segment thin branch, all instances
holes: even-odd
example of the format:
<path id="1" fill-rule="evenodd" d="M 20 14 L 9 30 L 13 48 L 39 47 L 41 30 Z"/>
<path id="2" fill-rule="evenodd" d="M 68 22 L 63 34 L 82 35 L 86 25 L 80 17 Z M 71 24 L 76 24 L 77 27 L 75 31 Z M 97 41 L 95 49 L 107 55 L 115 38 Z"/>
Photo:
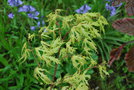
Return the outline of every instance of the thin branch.
<path id="1" fill-rule="evenodd" d="M 84 70 L 89 70 L 95 68 L 97 68 L 97 66 L 92 66 L 94 67 L 90 67 L 80 71 L 81 72 L 86 71 Z"/>
<path id="2" fill-rule="evenodd" d="M 55 64 L 55 67 L 53 77 L 53 83 L 55 80 L 56 75 L 58 64 Z M 64 40 L 70 32 L 69 30 L 63 37 L 62 40 Z M 52 89 L 54 86 L 54 84 L 51 84 L 51 86 L 50 90 L 52 90 Z M 60 53 L 61 48 L 60 48 L 58 52 L 58 58 Z"/>
<path id="3" fill-rule="evenodd" d="M 53 83 L 55 80 L 55 78 L 57 70 L 58 64 L 55 64 L 54 74 L 53 77 L 53 81 L 52 79 Z M 52 84 L 51 83 L 51 87 L 50 90 L 52 90 L 52 88 L 56 85 Z"/>
<path id="4" fill-rule="evenodd" d="M 52 80 L 54 83 L 55 79 L 57 70 L 58 64 L 55 64 L 54 72 L 53 76 L 53 80 Z M 54 84 L 51 84 L 51 86 L 50 90 L 52 90 L 52 89 L 54 86 Z M 61 48 L 60 48 L 58 52 L 58 56 L 59 55 Z"/>
<path id="5" fill-rule="evenodd" d="M 63 41 L 65 39 L 70 32 L 71 30 L 67 32 L 62 39 Z"/>
<path id="6" fill-rule="evenodd" d="M 127 44 L 134 43 L 134 40 L 130 41 L 129 41 L 124 44 Z"/>

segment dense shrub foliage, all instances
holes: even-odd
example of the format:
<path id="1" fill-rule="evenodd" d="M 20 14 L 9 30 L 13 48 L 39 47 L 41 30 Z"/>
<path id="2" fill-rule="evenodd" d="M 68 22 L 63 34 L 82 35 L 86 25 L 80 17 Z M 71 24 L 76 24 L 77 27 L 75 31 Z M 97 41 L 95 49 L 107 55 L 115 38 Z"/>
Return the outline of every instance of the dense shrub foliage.
<path id="1" fill-rule="evenodd" d="M 58 87 L 64 90 L 68 88 L 70 90 L 76 89 L 79 90 L 81 89 L 88 90 L 88 81 L 91 77 L 89 68 L 91 68 L 95 66 L 99 69 L 102 79 L 106 73 L 107 76 L 108 74 L 107 70 L 106 72 L 106 67 L 103 65 L 97 65 L 97 58 L 98 60 L 96 53 L 97 53 L 97 49 L 95 44 L 94 41 L 95 38 L 101 38 L 101 32 L 104 33 L 105 31 L 103 26 L 108 24 L 105 18 L 98 13 L 94 13 L 78 14 L 66 16 L 62 16 L 58 13 L 63 13 L 59 11 L 61 10 L 56 10 L 54 14 L 50 13 L 47 17 L 48 17 L 47 23 L 48 21 L 48 26 L 46 27 L 41 28 L 40 33 L 41 34 L 40 39 L 41 37 L 40 45 L 37 47 L 35 47 L 35 56 L 37 56 L 37 61 L 39 65 L 35 68 L 34 73 L 35 78 L 42 81 L 46 87 L 47 88 Z M 23 57 L 20 59 L 25 60 L 26 60 L 30 54 L 32 50 L 28 49 L 24 43 Z M 33 39 L 35 35 L 30 35 L 33 36 L 33 37 L 29 37 L 29 40 Z"/>

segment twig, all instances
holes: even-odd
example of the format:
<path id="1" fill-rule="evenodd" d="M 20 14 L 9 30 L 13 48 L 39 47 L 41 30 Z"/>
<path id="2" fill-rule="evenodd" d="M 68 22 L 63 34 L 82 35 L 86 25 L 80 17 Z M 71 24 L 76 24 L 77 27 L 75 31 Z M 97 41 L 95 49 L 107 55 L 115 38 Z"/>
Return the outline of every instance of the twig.
<path id="1" fill-rule="evenodd" d="M 53 77 L 52 83 L 53 82 L 55 81 L 55 78 L 57 70 L 58 64 L 55 64 L 54 72 Z M 52 89 L 54 86 L 54 84 L 51 84 L 51 86 L 50 90 L 52 90 Z M 58 52 L 58 56 L 59 55 L 61 48 L 60 48 Z"/>
<path id="2" fill-rule="evenodd" d="M 70 32 L 71 30 L 67 32 L 62 39 L 63 41 L 65 39 Z"/>
<path id="3" fill-rule="evenodd" d="M 124 44 L 127 44 L 134 43 L 134 40 L 130 41 L 129 41 Z"/>
<path id="4" fill-rule="evenodd" d="M 58 64 L 55 64 L 55 66 L 53 78 L 53 83 L 55 80 L 55 78 L 57 70 Z M 50 90 L 52 90 L 52 89 L 54 86 L 54 84 L 51 84 L 51 86 Z"/>
<path id="5" fill-rule="evenodd" d="M 55 78 L 57 70 L 58 64 L 55 64 L 55 67 L 53 77 L 53 83 L 55 80 Z M 62 39 L 63 41 L 65 39 L 70 32 L 69 30 L 64 36 Z M 54 84 L 51 84 L 50 89 L 51 90 L 52 90 L 52 89 L 54 86 Z M 61 48 L 60 48 L 58 52 L 58 58 L 59 56 L 59 55 Z"/>
<path id="6" fill-rule="evenodd" d="M 83 70 L 80 70 L 80 72 L 87 70 L 94 68 L 97 68 L 97 66 L 92 66 L 94 67 L 90 67 Z"/>

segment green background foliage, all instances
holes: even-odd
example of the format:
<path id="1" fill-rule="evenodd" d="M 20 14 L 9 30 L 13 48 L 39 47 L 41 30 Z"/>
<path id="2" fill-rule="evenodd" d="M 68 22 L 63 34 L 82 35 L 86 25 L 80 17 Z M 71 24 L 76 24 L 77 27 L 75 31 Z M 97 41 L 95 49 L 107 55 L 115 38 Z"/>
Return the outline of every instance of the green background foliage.
<path id="1" fill-rule="evenodd" d="M 10 7 L 7 2 L 7 0 L 1 0 L 0 3 L 0 90 L 34 90 L 45 89 L 51 87 L 52 83 L 56 84 L 54 88 L 61 89 L 63 86 L 63 90 L 68 87 L 72 88 L 76 88 L 82 89 L 80 87 L 84 86 L 84 88 L 94 89 L 98 87 L 101 90 L 134 90 L 134 76 L 132 72 L 128 72 L 124 58 L 123 60 L 125 54 L 132 45 L 128 45 L 124 50 L 121 58 L 116 62 L 108 69 L 106 64 L 109 59 L 109 54 L 112 48 L 116 48 L 124 42 L 131 40 L 134 40 L 134 36 L 129 36 L 118 32 L 113 29 L 111 25 L 112 21 L 125 16 L 123 7 L 118 8 L 118 13 L 114 16 L 109 16 L 109 12 L 105 9 L 105 5 L 106 1 L 104 0 L 84 0 L 86 1 L 78 0 L 33 0 L 23 0 L 24 4 L 33 6 L 40 12 L 40 16 L 45 16 L 46 26 L 39 29 L 41 30 L 31 31 L 29 26 L 36 24 L 36 20 L 30 19 L 27 17 L 25 13 L 17 14 L 17 7 Z M 109 24 L 104 27 L 105 32 L 95 26 L 95 30 L 88 35 L 91 37 L 86 36 L 89 32 L 78 32 L 78 30 L 73 32 L 73 27 L 77 25 L 80 27 L 78 27 L 79 31 L 84 22 L 88 29 L 90 25 L 86 23 L 87 17 L 90 22 L 94 20 L 86 16 L 94 15 L 98 15 L 95 17 L 101 18 L 102 15 L 107 19 Z M 86 3 L 92 7 L 90 14 L 76 14 L 74 11 Z M 89 50 L 91 55 L 89 58 L 84 51 L 82 53 L 83 47 L 87 49 L 92 48 Z M 64 10 L 64 13 L 57 14 L 52 14 L 56 9 L 60 9 Z M 56 62 L 58 64 L 57 71 L 53 82 L 53 77 L 55 65 Z M 9 19 L 7 15 L 11 12 L 15 13 L 14 19 Z M 62 38 L 71 28 L 72 32 L 62 41 Z M 47 60 L 42 59 L 39 55 L 48 55 Z M 90 41 L 82 42 L 83 38 L 90 38 Z M 64 32 L 61 31 L 61 35 L 59 35 L 58 28 L 61 28 Z M 78 43 L 74 43 L 73 40 L 69 42 L 70 39 L 78 40 Z M 74 53 L 65 53 L 67 48 L 72 52 Z M 60 47 L 61 48 L 60 55 L 57 54 Z M 58 27 L 54 22 L 60 22 Z M 80 77 L 88 77 L 85 79 L 80 79 Z M 70 57 L 63 58 L 66 54 Z M 83 81 L 84 82 L 78 85 L 79 81 Z M 47 32 L 43 32 L 44 28 L 46 28 Z M 44 50 L 40 52 L 40 48 L 44 48 Z M 88 46 L 82 46 L 83 43 Z M 83 62 L 79 62 L 77 59 L 81 60 Z M 102 74 L 110 74 L 106 76 Z M 88 83 L 87 87 L 84 83 Z M 107 72 L 104 71 L 107 67 Z M 67 78 L 65 81 L 62 78 Z M 60 82 L 61 80 L 67 83 Z M 81 57 L 85 55 L 87 57 Z M 74 62 L 70 61 L 74 59 Z M 54 15 L 54 17 L 49 16 Z M 75 56 L 71 58 L 74 54 Z M 36 53 L 39 51 L 39 54 Z"/>

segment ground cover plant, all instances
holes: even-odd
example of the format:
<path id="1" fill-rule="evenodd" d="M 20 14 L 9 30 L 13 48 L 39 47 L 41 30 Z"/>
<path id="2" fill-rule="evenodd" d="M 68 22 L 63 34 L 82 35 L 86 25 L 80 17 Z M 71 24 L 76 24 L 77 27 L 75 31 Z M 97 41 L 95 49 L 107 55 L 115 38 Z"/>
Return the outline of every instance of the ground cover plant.
<path id="1" fill-rule="evenodd" d="M 133 34 L 133 29 L 126 31 L 116 27 L 112 23 L 114 24 L 121 20 L 120 24 L 123 23 L 123 20 L 132 25 L 133 21 L 133 16 L 129 17 L 132 19 L 121 19 L 132 15 L 131 10 L 133 11 L 134 6 L 132 0 L 84 0 L 86 1 L 78 0 L 14 0 L 1 0 L 0 3 L 0 68 L 0 90 L 83 90 L 134 90 L 134 76 L 132 71 L 131 67 L 133 67 L 133 49 L 134 48 L 130 49 L 133 45 L 134 36 L 130 36 L 121 32 L 126 32 L 129 34 Z M 127 53 L 126 58 L 131 62 L 127 63 L 128 69 L 124 59 L 125 53 Z M 124 47 L 125 42 L 131 43 Z M 118 58 L 118 62 L 111 63 Z M 126 4 L 126 10 L 123 8 Z M 110 59 L 111 56 L 115 57 L 110 60 Z M 118 54 L 114 53 L 119 50 Z M 109 63 L 113 65 L 109 67 Z M 119 30 L 120 32 L 116 31 L 115 29 Z M 111 50 L 113 53 L 110 55 Z M 120 53 L 122 49 L 122 55 Z"/>

